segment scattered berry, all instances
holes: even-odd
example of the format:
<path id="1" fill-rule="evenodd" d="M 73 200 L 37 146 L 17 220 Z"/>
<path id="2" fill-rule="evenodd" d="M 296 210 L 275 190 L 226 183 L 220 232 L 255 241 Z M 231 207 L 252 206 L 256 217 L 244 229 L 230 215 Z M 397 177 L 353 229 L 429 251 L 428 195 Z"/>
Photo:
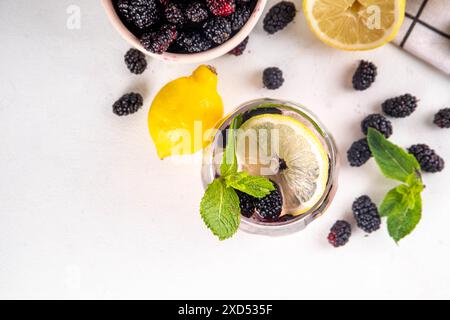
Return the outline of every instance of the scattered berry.
<path id="1" fill-rule="evenodd" d="M 157 31 L 146 33 L 141 37 L 140 41 L 144 48 L 154 53 L 159 54 L 166 52 L 169 47 L 172 43 L 177 37 L 177 32 L 174 26 L 164 25 Z"/>
<path id="2" fill-rule="evenodd" d="M 266 196 L 260 199 L 256 199 L 255 205 L 256 213 L 262 218 L 266 220 L 276 220 L 280 215 L 282 211 L 283 200 L 282 195 L 277 184 L 273 183 L 276 189 Z"/>
<path id="3" fill-rule="evenodd" d="M 231 22 L 227 19 L 223 17 L 214 17 L 206 22 L 203 27 L 206 37 L 212 41 L 217 44 L 222 44 L 230 38 L 232 30 L 231 29 Z"/>
<path id="4" fill-rule="evenodd" d="M 229 52 L 229 54 L 233 55 L 238 56 L 242 55 L 246 48 L 249 40 L 249 37 L 246 37 L 238 46 Z"/>
<path id="5" fill-rule="evenodd" d="M 263 73 L 263 82 L 264 86 L 268 89 L 273 90 L 280 88 L 283 84 L 284 82 L 283 73 L 279 68 L 275 67 L 271 67 L 266 69 L 265 69 Z"/>
<path id="6" fill-rule="evenodd" d="M 176 43 L 183 52 L 194 53 L 202 52 L 207 50 L 211 48 L 213 43 L 203 35 L 199 33 L 190 32 L 188 33 L 183 33 L 177 38 Z"/>
<path id="7" fill-rule="evenodd" d="M 437 155 L 435 151 L 425 144 L 417 144 L 408 148 L 408 152 L 414 156 L 420 164 L 421 168 L 424 172 L 434 173 L 439 172 L 443 170 L 445 166 L 445 161 L 438 155 Z"/>
<path id="8" fill-rule="evenodd" d="M 369 127 L 373 128 L 377 130 L 381 133 L 387 138 L 391 136 L 393 132 L 392 123 L 382 115 L 380 114 L 371 114 L 364 119 L 361 124 L 361 127 L 364 134 L 367 135 Z"/>
<path id="9" fill-rule="evenodd" d="M 356 199 L 353 204 L 352 207 L 353 214 L 357 223 L 357 226 L 366 232 L 371 233 L 379 229 L 381 224 L 381 219 L 377 207 L 371 200 L 368 196 L 364 195 Z"/>
<path id="10" fill-rule="evenodd" d="M 368 61 L 361 61 L 353 77 L 352 83 L 355 90 L 359 90 L 362 91 L 368 89 L 375 81 L 377 74 L 377 67 L 372 63 Z"/>
<path id="11" fill-rule="evenodd" d="M 438 127 L 443 128 L 450 128 L 450 108 L 446 108 L 442 109 L 435 115 L 434 122 Z"/>
<path id="12" fill-rule="evenodd" d="M 386 100 L 382 105 L 383 112 L 392 117 L 399 118 L 403 118 L 408 116 L 412 114 L 416 110 L 418 101 L 416 97 L 415 97 L 410 94 L 406 94 L 401 96 Z"/>
<path id="13" fill-rule="evenodd" d="M 160 9 L 157 0 L 118 0 L 117 4 L 117 8 L 121 17 L 129 23 L 142 30 L 150 27 L 154 25 L 159 22 L 160 16 Z"/>
<path id="14" fill-rule="evenodd" d="M 206 2 L 207 6 L 212 13 L 216 16 L 220 16 L 225 17 L 231 15 L 234 11 L 235 13 L 235 0 L 206 0 Z"/>
<path id="15" fill-rule="evenodd" d="M 264 30 L 270 34 L 273 34 L 285 28 L 288 24 L 292 22 L 296 14 L 296 10 L 295 6 L 293 2 L 285 1 L 281 1 L 270 9 L 263 21 L 263 26 Z"/>
<path id="16" fill-rule="evenodd" d="M 372 154 L 368 144 L 367 138 L 363 138 L 353 143 L 347 153 L 348 163 L 349 161 L 350 166 L 355 167 L 359 167 L 366 163 L 372 156 Z"/>
<path id="17" fill-rule="evenodd" d="M 129 70 L 134 74 L 141 74 L 145 71 L 147 67 L 147 63 L 145 55 L 143 53 L 136 49 L 132 48 L 126 53 L 125 58 L 125 62 Z"/>
<path id="18" fill-rule="evenodd" d="M 252 217 L 255 211 L 255 203 L 258 199 L 251 196 L 238 190 L 236 190 L 237 193 L 239 197 L 240 203 L 241 214 L 244 216 L 248 218 Z"/>
<path id="19" fill-rule="evenodd" d="M 120 116 L 124 116 L 132 114 L 138 111 L 143 105 L 143 99 L 141 95 L 137 93 L 128 93 L 123 96 L 113 104 L 113 111 L 116 115 Z"/>
<path id="20" fill-rule="evenodd" d="M 230 16 L 231 22 L 232 31 L 235 32 L 240 30 L 246 23 L 250 17 L 251 15 L 251 11 L 249 7 L 247 6 L 238 6 L 235 12 Z"/>
<path id="21" fill-rule="evenodd" d="M 351 226 L 348 222 L 341 220 L 337 220 L 330 230 L 330 232 L 327 238 L 329 243 L 336 248 L 339 247 L 344 246 L 349 241 L 351 234 Z"/>
<path id="22" fill-rule="evenodd" d="M 196 1 L 191 3 L 187 6 L 185 14 L 188 20 L 194 23 L 199 23 L 205 21 L 208 17 L 209 16 L 208 11 L 206 7 L 203 3 Z"/>

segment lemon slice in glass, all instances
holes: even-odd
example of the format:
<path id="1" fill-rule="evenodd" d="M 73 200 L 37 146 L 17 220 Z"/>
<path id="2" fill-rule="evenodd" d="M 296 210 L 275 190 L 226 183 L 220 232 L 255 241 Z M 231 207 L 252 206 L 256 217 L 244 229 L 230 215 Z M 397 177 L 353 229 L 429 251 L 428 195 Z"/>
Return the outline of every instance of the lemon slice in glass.
<path id="1" fill-rule="evenodd" d="M 405 16 L 405 0 L 304 0 L 303 5 L 303 10 L 309 26 L 316 36 L 325 43 L 335 48 L 346 50 L 369 50 L 383 45 L 393 40 L 400 28 Z"/>
<path id="2" fill-rule="evenodd" d="M 310 129 L 301 122 L 291 117 L 282 115 L 265 114 L 253 117 L 244 123 L 238 131 L 237 138 L 236 152 L 240 168 L 247 171 L 251 174 L 266 176 L 280 184 L 285 200 L 289 202 L 288 206 L 292 209 L 288 214 L 299 215 L 310 210 L 320 199 L 325 191 L 328 179 L 329 161 L 327 154 L 320 140 Z"/>

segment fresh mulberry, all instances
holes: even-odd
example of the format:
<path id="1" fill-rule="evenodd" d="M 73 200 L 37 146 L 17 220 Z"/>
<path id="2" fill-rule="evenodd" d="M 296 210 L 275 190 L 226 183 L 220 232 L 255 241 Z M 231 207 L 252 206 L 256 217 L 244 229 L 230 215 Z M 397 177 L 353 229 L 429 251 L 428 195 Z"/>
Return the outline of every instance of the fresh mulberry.
<path id="1" fill-rule="evenodd" d="M 341 220 L 337 220 L 330 230 L 330 232 L 327 238 L 329 243 L 333 246 L 337 248 L 338 247 L 344 246 L 349 240 L 351 236 L 351 226 L 348 222 Z"/>
<path id="2" fill-rule="evenodd" d="M 366 232 L 371 233 L 379 229 L 381 224 L 381 219 L 377 207 L 371 200 L 368 196 L 364 195 L 356 199 L 353 204 L 352 207 L 353 214 L 357 223 L 357 226 Z"/>
<path id="3" fill-rule="evenodd" d="M 203 35 L 199 33 L 191 32 L 186 33 L 182 33 L 175 42 L 183 52 L 194 53 L 202 52 L 208 50 L 213 46 L 212 42 Z"/>
<path id="4" fill-rule="evenodd" d="M 249 7 L 247 6 L 238 6 L 235 11 L 230 17 L 232 30 L 234 32 L 239 31 L 246 23 L 250 17 L 251 15 L 251 11 Z"/>
<path id="5" fill-rule="evenodd" d="M 206 22 L 203 27 L 206 37 L 215 43 L 219 45 L 223 43 L 229 39 L 232 33 L 231 26 L 231 22 L 227 19 L 223 17 L 214 17 Z"/>
<path id="6" fill-rule="evenodd" d="M 177 25 L 182 25 L 185 21 L 185 16 L 184 11 L 181 5 L 180 4 L 173 2 L 169 2 L 171 3 L 168 3 L 164 10 L 165 17 L 168 22 Z"/>
<path id="7" fill-rule="evenodd" d="M 417 144 L 408 148 L 408 152 L 414 156 L 420 164 L 421 168 L 424 172 L 434 173 L 439 172 L 443 170 L 445 166 L 445 161 L 438 155 L 437 155 L 435 151 L 425 144 Z"/>
<path id="8" fill-rule="evenodd" d="M 235 4 L 235 0 L 206 0 L 206 3 L 210 11 L 216 16 L 220 16 L 225 17 L 231 15 L 235 10 L 236 5 Z"/>
<path id="9" fill-rule="evenodd" d="M 388 115 L 392 117 L 399 118 L 403 118 L 408 116 L 412 114 L 416 110 L 418 101 L 416 97 L 415 97 L 410 94 L 406 94 L 401 96 L 386 100 L 382 105 L 383 112 Z"/>
<path id="10" fill-rule="evenodd" d="M 266 69 L 265 69 L 263 73 L 263 82 L 264 86 L 268 89 L 273 90 L 280 88 L 283 84 L 284 82 L 283 73 L 279 68 L 275 67 L 271 67 Z"/>
<path id="11" fill-rule="evenodd" d="M 367 138 L 363 138 L 353 143 L 347 153 L 348 163 L 349 161 L 350 166 L 355 167 L 359 167 L 366 163 L 372 156 L 372 154 L 368 144 Z"/>
<path id="12" fill-rule="evenodd" d="M 124 116 L 132 114 L 138 111 L 143 105 L 143 99 L 141 95 L 137 93 L 128 93 L 123 96 L 113 104 L 113 111 L 116 115 L 120 116 Z"/>
<path id="13" fill-rule="evenodd" d="M 168 25 L 164 25 L 157 31 L 146 33 L 141 37 L 140 41 L 144 48 L 154 53 L 159 54 L 166 52 L 169 47 L 172 43 L 177 37 L 177 32 L 175 27 Z"/>
<path id="14" fill-rule="evenodd" d="M 159 22 L 160 16 L 160 9 L 157 0 L 119 0 L 117 4 L 117 8 L 121 17 L 127 21 L 128 23 L 132 24 L 141 30 L 148 28 L 154 25 Z"/>
<path id="15" fill-rule="evenodd" d="M 377 67 L 372 63 L 368 61 L 361 61 L 353 77 L 352 83 L 355 90 L 359 90 L 362 91 L 368 89 L 375 81 L 377 74 Z"/>
<path id="16" fill-rule="evenodd" d="M 436 114 L 434 118 L 434 122 L 438 127 L 443 128 L 450 128 L 450 108 L 445 108 L 443 109 L 442 109 Z"/>
<path id="17" fill-rule="evenodd" d="M 238 56 L 242 55 L 246 48 L 249 40 L 249 37 L 246 37 L 238 46 L 229 52 L 229 54 L 233 55 Z"/>
<path id="18" fill-rule="evenodd" d="M 280 216 L 282 211 L 283 201 L 282 195 L 279 189 L 278 185 L 274 184 L 276 189 L 266 196 L 256 201 L 255 206 L 256 213 L 265 220 L 276 220 Z"/>
<path id="19" fill-rule="evenodd" d="M 238 190 L 236 190 L 237 193 L 239 197 L 240 203 L 241 214 L 244 216 L 248 218 L 252 217 L 255 211 L 255 203 L 258 199 L 251 196 Z"/>
<path id="20" fill-rule="evenodd" d="M 204 4 L 200 2 L 196 1 L 191 3 L 187 6 L 185 14 L 187 19 L 191 22 L 195 23 L 199 23 L 205 21 L 208 17 L 209 16 L 208 11 Z"/>
<path id="21" fill-rule="evenodd" d="M 387 138 L 391 136 L 393 132 L 392 123 L 382 115 L 380 114 L 371 114 L 364 119 L 361 124 L 361 127 L 364 134 L 367 135 L 369 127 L 377 130 L 381 133 Z"/>
<path id="22" fill-rule="evenodd" d="M 242 121 L 245 122 L 253 117 L 260 115 L 267 114 L 276 114 L 281 115 L 282 113 L 283 112 L 279 109 L 274 107 L 257 107 L 259 108 L 252 109 L 248 111 L 246 111 L 243 115 Z"/>
<path id="23" fill-rule="evenodd" d="M 127 66 L 130 71 L 134 74 L 141 74 L 145 71 L 147 67 L 147 63 L 145 55 L 143 53 L 136 49 L 132 48 L 126 54 L 124 59 Z"/>
<path id="24" fill-rule="evenodd" d="M 293 21 L 296 15 L 296 9 L 294 3 L 287 1 L 281 1 L 270 9 L 263 21 L 263 26 L 264 30 L 270 34 L 273 34 L 283 29 L 290 23 Z"/>

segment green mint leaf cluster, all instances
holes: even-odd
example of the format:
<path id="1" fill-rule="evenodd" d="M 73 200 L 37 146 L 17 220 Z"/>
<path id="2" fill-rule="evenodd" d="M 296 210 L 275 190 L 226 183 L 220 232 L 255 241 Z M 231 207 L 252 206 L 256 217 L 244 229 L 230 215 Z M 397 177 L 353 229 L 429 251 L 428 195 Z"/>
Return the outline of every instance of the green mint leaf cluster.
<path id="1" fill-rule="evenodd" d="M 401 184 L 387 193 L 380 207 L 380 215 L 387 218 L 388 231 L 390 236 L 397 242 L 404 238 L 412 232 L 420 221 L 422 214 L 422 199 L 421 194 L 424 188 L 421 178 L 420 171 L 420 166 L 415 157 L 409 154 L 403 149 L 387 140 L 384 135 L 374 129 L 370 128 L 368 134 L 368 143 L 374 157 L 382 173 L 388 178 L 403 182 Z"/>
<path id="2" fill-rule="evenodd" d="M 215 179 L 207 188 L 200 204 L 200 213 L 203 220 L 206 225 L 221 241 L 230 238 L 237 232 L 240 222 L 240 205 L 239 198 L 235 190 L 238 190 L 257 198 L 261 198 L 267 196 L 271 191 L 275 190 L 273 183 L 266 178 L 258 176 L 251 176 L 246 171 L 238 172 L 238 167 L 235 150 L 236 146 L 235 133 L 242 123 L 242 117 L 239 116 L 234 118 L 227 133 L 227 145 L 224 152 L 220 169 L 221 177 Z"/>

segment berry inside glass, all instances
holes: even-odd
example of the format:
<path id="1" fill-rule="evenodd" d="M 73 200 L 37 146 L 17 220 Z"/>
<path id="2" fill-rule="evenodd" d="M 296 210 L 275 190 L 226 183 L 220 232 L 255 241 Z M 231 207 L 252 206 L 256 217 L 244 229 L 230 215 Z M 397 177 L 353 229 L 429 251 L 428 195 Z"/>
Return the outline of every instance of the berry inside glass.
<path id="1" fill-rule="evenodd" d="M 286 101 L 267 99 L 261 99 L 245 103 L 221 122 L 211 144 L 204 152 L 202 172 L 202 179 L 205 187 L 215 178 L 220 177 L 220 166 L 223 160 L 223 153 L 228 141 L 228 129 L 233 119 L 239 117 L 241 123 L 234 135 L 239 171 L 244 171 L 253 176 L 264 176 L 273 182 L 275 190 L 260 200 L 238 191 L 241 213 L 240 229 L 253 233 L 269 235 L 281 235 L 299 231 L 324 212 L 332 201 L 337 188 L 338 160 L 336 147 L 332 137 L 313 114 L 298 104 Z"/>
<path id="2" fill-rule="evenodd" d="M 123 23 L 137 37 L 144 48 L 152 53 L 161 54 L 165 52 L 187 54 L 203 52 L 221 45 L 233 37 L 246 24 L 255 8 L 257 0 L 114 0 L 115 9 Z"/>

